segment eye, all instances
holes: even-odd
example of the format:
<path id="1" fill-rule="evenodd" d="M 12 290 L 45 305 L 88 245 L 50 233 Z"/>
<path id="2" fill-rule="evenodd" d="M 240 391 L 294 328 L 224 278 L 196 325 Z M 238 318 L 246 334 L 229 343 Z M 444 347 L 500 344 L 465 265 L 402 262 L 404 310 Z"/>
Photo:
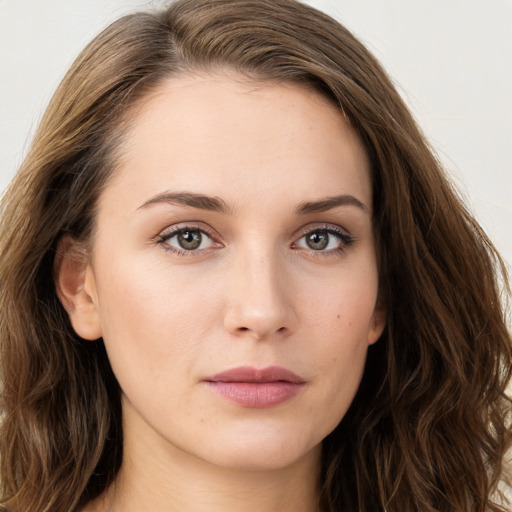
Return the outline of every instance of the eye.
<path id="1" fill-rule="evenodd" d="M 180 228 L 174 229 L 159 236 L 158 241 L 166 246 L 166 249 L 180 253 L 205 250 L 206 249 L 221 245 L 214 242 L 210 235 L 203 230 L 198 228 L 185 226 Z"/>
<path id="2" fill-rule="evenodd" d="M 297 241 L 296 246 L 300 248 L 316 251 L 329 252 L 341 251 L 345 248 L 353 243 L 352 237 L 348 234 L 338 229 L 331 227 L 319 228 L 311 230 L 306 233 Z"/>

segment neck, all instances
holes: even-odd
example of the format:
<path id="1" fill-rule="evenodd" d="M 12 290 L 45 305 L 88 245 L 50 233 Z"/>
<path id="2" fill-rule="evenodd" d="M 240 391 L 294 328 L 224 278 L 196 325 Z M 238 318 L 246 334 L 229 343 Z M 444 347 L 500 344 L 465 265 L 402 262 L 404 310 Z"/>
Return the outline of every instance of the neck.
<path id="1" fill-rule="evenodd" d="M 319 485 L 321 446 L 316 447 L 300 459 L 285 467 L 268 469 L 227 468 L 212 464 L 183 451 L 167 442 L 157 442 L 145 433 L 142 438 L 136 428 L 129 428 L 124 431 L 123 462 L 115 482 L 100 498 L 85 508 L 83 512 L 139 512 L 146 509 L 155 512 L 223 512 L 229 511 L 248 512 L 319 512 Z"/>

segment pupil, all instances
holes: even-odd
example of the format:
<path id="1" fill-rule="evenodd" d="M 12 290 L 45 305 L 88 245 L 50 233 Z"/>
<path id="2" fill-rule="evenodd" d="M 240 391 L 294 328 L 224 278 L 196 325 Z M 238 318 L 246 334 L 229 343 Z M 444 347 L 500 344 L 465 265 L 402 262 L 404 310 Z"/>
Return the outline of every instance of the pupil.
<path id="1" fill-rule="evenodd" d="M 197 249 L 201 245 L 202 237 L 201 233 L 198 231 L 184 231 L 178 234 L 178 242 L 180 246 L 184 249 L 191 250 Z"/>
<path id="2" fill-rule="evenodd" d="M 307 236 L 306 240 L 309 247 L 314 250 L 321 250 L 326 248 L 328 244 L 329 240 L 329 236 L 326 230 L 320 230 L 312 233 Z"/>

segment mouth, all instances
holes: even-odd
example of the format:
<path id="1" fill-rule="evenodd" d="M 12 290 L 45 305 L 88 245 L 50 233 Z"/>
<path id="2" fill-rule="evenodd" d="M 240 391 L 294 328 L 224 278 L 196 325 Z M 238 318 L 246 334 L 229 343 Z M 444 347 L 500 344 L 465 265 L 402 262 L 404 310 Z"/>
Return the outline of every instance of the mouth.
<path id="1" fill-rule="evenodd" d="M 293 372 L 283 367 L 275 366 L 259 369 L 247 366 L 230 369 L 207 378 L 203 381 L 210 390 L 241 406 L 251 408 L 266 408 L 276 406 L 289 400 L 298 394 L 304 388 L 306 381 Z"/>

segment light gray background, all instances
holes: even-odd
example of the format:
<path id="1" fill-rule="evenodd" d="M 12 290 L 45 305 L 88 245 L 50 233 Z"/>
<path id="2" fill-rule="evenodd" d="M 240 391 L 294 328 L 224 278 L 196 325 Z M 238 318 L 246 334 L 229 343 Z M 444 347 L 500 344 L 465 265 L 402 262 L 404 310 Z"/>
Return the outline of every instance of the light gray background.
<path id="1" fill-rule="evenodd" d="M 399 89 L 481 224 L 491 236 L 509 264 L 512 264 L 512 35 L 512 0 L 310 0 L 311 4 L 338 18 L 362 39 L 383 63 L 398 85 Z M 165 5 L 164 0 L 0 0 L 0 191 L 4 189 L 23 158 L 35 127 L 53 91 L 78 52 L 98 31 L 120 15 L 141 8 Z"/>
<path id="2" fill-rule="evenodd" d="M 512 262 L 512 0 L 311 0 L 309 3 L 335 16 L 363 40 L 386 67 L 477 218 L 493 239 L 508 263 Z M 0 192 L 4 189 L 22 160 L 34 129 L 57 84 L 82 47 L 103 27 L 123 14 L 142 8 L 165 5 L 163 0 L 0 0 Z"/>

